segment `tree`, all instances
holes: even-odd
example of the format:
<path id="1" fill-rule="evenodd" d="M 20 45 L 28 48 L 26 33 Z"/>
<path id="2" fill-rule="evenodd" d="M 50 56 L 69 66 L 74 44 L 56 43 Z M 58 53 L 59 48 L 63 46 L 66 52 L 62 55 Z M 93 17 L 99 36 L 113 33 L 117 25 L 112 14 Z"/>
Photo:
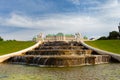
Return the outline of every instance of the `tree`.
<path id="1" fill-rule="evenodd" d="M 88 37 L 86 36 L 84 36 L 83 39 L 88 39 Z"/>
<path id="2" fill-rule="evenodd" d="M 4 38 L 0 37 L 0 41 L 3 41 L 3 39 Z"/>
<path id="3" fill-rule="evenodd" d="M 109 39 L 105 36 L 103 36 L 98 39 L 99 40 L 105 40 Z"/>
<path id="4" fill-rule="evenodd" d="M 108 39 L 120 39 L 120 35 L 119 32 L 115 31 L 113 31 L 109 33 Z"/>

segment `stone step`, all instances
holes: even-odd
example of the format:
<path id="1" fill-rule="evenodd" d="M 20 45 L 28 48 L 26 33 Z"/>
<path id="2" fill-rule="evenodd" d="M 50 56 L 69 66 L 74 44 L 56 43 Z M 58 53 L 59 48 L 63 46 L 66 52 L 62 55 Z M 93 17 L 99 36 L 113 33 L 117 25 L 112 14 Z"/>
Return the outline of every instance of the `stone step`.
<path id="1" fill-rule="evenodd" d="M 81 50 L 83 49 L 79 50 L 70 50 L 58 49 L 60 50 L 56 49 L 52 50 L 51 49 L 47 50 L 49 49 L 45 50 L 33 50 L 26 53 L 23 55 L 67 55 L 76 54 L 80 55 L 85 54 L 91 54 L 92 52 L 92 50 Z"/>
<path id="2" fill-rule="evenodd" d="M 44 49 L 82 49 L 86 47 L 83 46 L 41 46 L 37 48 L 35 48 L 35 50 Z"/>
<path id="3" fill-rule="evenodd" d="M 11 63 L 22 64 L 35 65 L 40 66 L 38 65 L 51 66 L 73 66 L 80 65 L 78 66 L 83 65 L 91 65 L 96 64 L 105 63 L 109 62 L 109 56 L 105 55 L 101 55 L 97 56 L 99 55 L 85 56 L 76 56 L 78 55 L 74 56 L 63 56 L 65 55 L 60 56 L 56 55 L 57 56 L 37 56 L 33 55 L 35 56 L 31 55 L 26 55 L 28 56 L 24 55 L 26 56 L 16 56 L 12 57 L 8 60 L 10 64 Z"/>

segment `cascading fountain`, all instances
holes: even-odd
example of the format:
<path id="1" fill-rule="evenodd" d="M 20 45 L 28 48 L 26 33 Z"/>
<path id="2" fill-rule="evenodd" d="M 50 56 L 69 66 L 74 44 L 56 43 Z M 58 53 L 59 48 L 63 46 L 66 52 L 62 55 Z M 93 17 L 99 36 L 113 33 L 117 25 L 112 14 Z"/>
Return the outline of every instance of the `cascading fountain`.
<path id="1" fill-rule="evenodd" d="M 16 56 L 12 57 L 5 61 L 6 62 L 14 64 L 22 64 L 31 65 L 44 66 L 55 67 L 72 66 L 90 65 L 105 63 L 108 63 L 110 59 L 110 56 L 106 55 L 93 55 L 92 53 L 93 51 L 81 45 L 81 43 L 76 41 L 71 41 L 67 42 L 63 41 L 51 41 L 53 42 L 46 41 L 48 42 L 43 42 L 43 44 L 42 44 L 38 47 L 31 51 L 29 51 L 20 56 Z"/>

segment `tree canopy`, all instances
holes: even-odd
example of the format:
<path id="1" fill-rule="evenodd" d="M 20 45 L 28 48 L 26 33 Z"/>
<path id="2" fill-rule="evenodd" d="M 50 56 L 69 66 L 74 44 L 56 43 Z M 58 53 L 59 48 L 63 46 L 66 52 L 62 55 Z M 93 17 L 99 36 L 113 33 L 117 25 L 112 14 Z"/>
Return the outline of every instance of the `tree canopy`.
<path id="1" fill-rule="evenodd" d="M 108 39 L 119 39 L 120 37 L 120 36 L 119 32 L 115 31 L 113 31 L 109 33 Z"/>
<path id="2" fill-rule="evenodd" d="M 3 41 L 3 39 L 4 38 L 0 37 L 0 41 Z"/>
<path id="3" fill-rule="evenodd" d="M 98 39 L 99 40 L 113 40 L 120 39 L 120 33 L 116 31 L 111 31 L 113 32 L 109 32 L 109 36 L 105 37 L 107 36 L 103 36 Z"/>
<path id="4" fill-rule="evenodd" d="M 105 36 L 103 36 L 98 39 L 99 40 L 105 40 L 109 39 Z"/>

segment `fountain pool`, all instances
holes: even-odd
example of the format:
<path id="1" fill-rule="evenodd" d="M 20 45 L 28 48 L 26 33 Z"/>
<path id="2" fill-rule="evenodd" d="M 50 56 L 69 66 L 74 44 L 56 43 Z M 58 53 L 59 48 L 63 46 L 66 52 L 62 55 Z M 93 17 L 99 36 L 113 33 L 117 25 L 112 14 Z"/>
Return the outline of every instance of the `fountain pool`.
<path id="1" fill-rule="evenodd" d="M 0 80 L 119 80 L 120 78 L 120 63 L 111 63 L 109 64 L 92 65 L 88 66 L 74 67 L 58 67 L 60 68 L 54 67 L 50 68 L 44 67 L 39 67 L 23 65 L 7 64 L 0 64 Z"/>

